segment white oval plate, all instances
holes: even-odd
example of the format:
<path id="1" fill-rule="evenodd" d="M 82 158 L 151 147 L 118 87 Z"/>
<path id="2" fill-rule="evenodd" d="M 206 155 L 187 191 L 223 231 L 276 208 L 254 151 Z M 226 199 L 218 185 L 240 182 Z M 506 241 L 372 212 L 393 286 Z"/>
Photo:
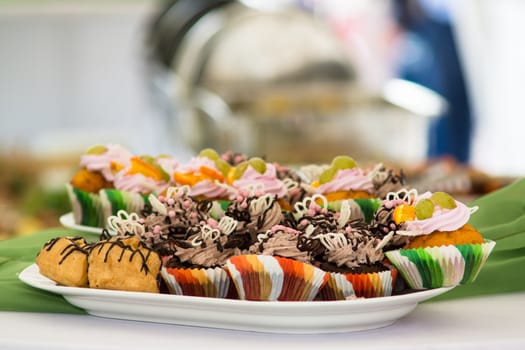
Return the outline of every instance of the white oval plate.
<path id="1" fill-rule="evenodd" d="M 418 303 L 449 291 L 453 287 L 435 289 L 388 297 L 339 301 L 285 302 L 262 302 L 172 295 L 57 286 L 54 282 L 41 275 L 35 263 L 20 273 L 19 277 L 21 281 L 34 287 L 61 295 L 72 304 L 82 308 L 92 315 L 110 318 L 205 327 L 262 332 L 308 334 L 358 331 L 383 327 L 390 325 L 415 309 Z"/>
<path id="2" fill-rule="evenodd" d="M 65 227 L 68 228 L 84 232 L 99 234 L 101 234 L 103 229 L 99 227 L 86 226 L 77 224 L 75 223 L 73 214 L 74 213 L 70 212 L 69 213 L 62 215 L 59 219 L 60 224 Z"/>

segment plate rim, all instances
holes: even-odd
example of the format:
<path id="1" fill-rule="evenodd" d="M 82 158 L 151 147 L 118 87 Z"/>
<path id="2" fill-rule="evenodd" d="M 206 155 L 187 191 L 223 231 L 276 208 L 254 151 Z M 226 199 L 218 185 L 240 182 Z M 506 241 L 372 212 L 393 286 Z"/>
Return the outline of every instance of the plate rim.
<path id="1" fill-rule="evenodd" d="M 59 221 L 61 225 L 67 228 L 79 231 L 90 233 L 101 234 L 103 230 L 103 228 L 99 227 L 95 227 L 76 224 L 74 221 L 74 216 L 73 212 L 69 212 L 64 214 L 59 217 Z"/>
<path id="2" fill-rule="evenodd" d="M 60 286 L 40 274 L 37 265 L 33 263 L 20 272 L 18 277 L 22 282 L 35 288 L 48 291 L 62 296 L 73 305 L 84 308 L 90 315 L 121 319 L 188 325 L 236 330 L 243 330 L 276 333 L 300 333 L 304 334 L 325 333 L 372 329 L 388 325 L 405 316 L 417 307 L 418 303 L 447 292 L 455 287 L 432 289 L 394 296 L 352 300 L 299 302 L 295 301 L 250 301 L 164 294 L 96 289 Z M 101 306 L 113 304 L 115 300 L 121 300 L 123 305 L 135 304 L 139 311 L 143 307 L 160 308 L 168 308 L 174 311 L 196 311 L 200 314 L 208 313 L 229 315 L 233 319 L 238 318 L 245 314 L 250 314 L 255 317 L 262 316 L 274 321 L 278 318 L 309 317 L 315 318 L 338 317 L 342 316 L 347 318 L 353 315 L 361 315 L 367 312 L 374 314 L 388 312 L 396 314 L 385 318 L 388 322 L 384 323 L 362 325 L 356 324 L 362 328 L 348 329 L 339 321 L 341 330 L 313 329 L 309 327 L 300 328 L 296 325 L 291 325 L 287 328 L 277 329 L 272 324 L 260 325 L 249 324 L 232 327 L 225 324 L 217 324 L 203 316 L 192 323 L 182 320 L 176 312 L 173 320 L 158 317 L 160 321 L 153 319 L 146 319 L 146 313 L 139 313 L 134 316 L 130 313 L 108 312 L 99 311 Z M 98 303 L 97 307 L 87 308 L 86 303 Z M 262 322 L 258 320 L 253 322 Z"/>

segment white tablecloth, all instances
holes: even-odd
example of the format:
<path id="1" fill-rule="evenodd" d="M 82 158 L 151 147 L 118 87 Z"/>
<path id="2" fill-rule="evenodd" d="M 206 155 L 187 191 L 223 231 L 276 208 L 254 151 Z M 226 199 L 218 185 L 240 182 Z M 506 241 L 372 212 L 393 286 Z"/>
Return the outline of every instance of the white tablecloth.
<path id="1" fill-rule="evenodd" d="M 390 326 L 380 329 L 350 333 L 311 335 L 293 335 L 246 332 L 108 319 L 91 316 L 10 312 L 0 312 L 0 349 L 148 349 L 152 348 L 181 349 L 244 349 L 248 350 L 289 348 L 294 349 L 361 349 L 525 349 L 525 293 L 517 293 L 438 302 L 429 302 L 418 305 L 415 311 Z"/>

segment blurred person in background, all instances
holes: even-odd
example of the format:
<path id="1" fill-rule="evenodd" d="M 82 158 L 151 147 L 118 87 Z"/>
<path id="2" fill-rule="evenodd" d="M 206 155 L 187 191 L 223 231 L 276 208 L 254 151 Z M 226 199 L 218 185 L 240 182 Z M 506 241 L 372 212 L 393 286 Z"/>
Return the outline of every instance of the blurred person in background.
<path id="1" fill-rule="evenodd" d="M 459 55 L 450 14 L 450 3 L 445 0 L 393 0 L 394 16 L 402 32 L 399 60 L 397 64 L 397 73 L 399 77 L 422 85 L 442 95 L 448 103 L 448 108 L 445 113 L 431 123 L 429 133 L 428 158 L 452 157 L 457 163 L 468 164 L 470 159 L 473 122 L 473 117 L 463 70 Z"/>

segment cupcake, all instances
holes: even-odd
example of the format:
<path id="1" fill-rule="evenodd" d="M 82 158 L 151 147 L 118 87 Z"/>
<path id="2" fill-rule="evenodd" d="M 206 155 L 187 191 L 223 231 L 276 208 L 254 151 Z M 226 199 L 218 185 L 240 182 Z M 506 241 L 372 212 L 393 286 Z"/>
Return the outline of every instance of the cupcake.
<path id="1" fill-rule="evenodd" d="M 397 178 L 392 170 L 387 169 L 380 164 L 370 169 L 363 169 L 358 167 L 356 163 L 352 158 L 345 156 L 337 156 L 332 160 L 331 164 L 318 167 L 314 166 L 303 167 L 301 170 L 310 181 L 309 185 L 303 185 L 309 195 L 319 194 L 324 196 L 332 209 L 339 210 L 341 200 L 351 200 L 355 205 L 356 209 L 360 209 L 366 222 L 370 222 L 374 214 L 381 202 L 380 198 L 386 189 L 397 188 L 401 180 Z"/>
<path id="2" fill-rule="evenodd" d="M 307 235 L 303 238 L 299 248 L 305 250 L 310 250 L 317 266 L 328 273 L 329 277 L 327 284 L 319 291 L 319 300 L 342 300 L 362 297 L 366 298 L 390 296 L 395 286 L 397 275 L 397 271 L 387 263 L 382 250 L 382 241 L 373 235 L 364 221 L 360 220 L 355 220 L 339 228 L 331 228 L 331 232 Z"/>
<path id="3" fill-rule="evenodd" d="M 234 289 L 229 275 L 223 267 L 229 258 L 242 252 L 236 247 L 226 247 L 229 234 L 235 230 L 237 223 L 234 219 L 225 216 L 218 222 L 210 218 L 207 223 L 202 223 L 189 229 L 188 239 L 175 241 L 173 255 L 165 258 L 161 274 L 171 294 L 224 298 L 233 296 Z"/>
<path id="4" fill-rule="evenodd" d="M 231 167 L 227 162 L 220 158 L 216 151 L 209 149 L 205 149 L 200 152 L 198 156 L 194 157 L 186 164 L 179 166 L 174 174 L 174 178 L 176 185 L 183 186 L 188 186 L 190 190 L 188 194 L 200 200 L 225 201 L 229 200 L 236 194 L 236 190 L 225 181 L 230 171 Z"/>
<path id="5" fill-rule="evenodd" d="M 246 255 L 240 255 L 231 257 L 226 263 L 226 267 L 235 285 L 240 300 L 263 301 L 309 301 L 314 300 L 320 288 L 323 287 L 327 280 L 326 273 L 318 268 L 312 265 L 301 262 L 297 260 L 275 256 L 265 255 L 250 254 Z"/>
<path id="6" fill-rule="evenodd" d="M 298 235 L 297 249 L 301 252 L 305 252 L 309 262 L 327 273 L 328 281 L 319 293 L 319 300 L 340 300 L 358 297 L 390 296 L 398 274 L 386 264 L 382 249 L 383 241 L 372 233 L 367 223 L 361 219 L 353 217 L 350 201 L 342 201 L 340 210 L 336 211 L 327 207 L 325 197 L 318 195 L 306 199 L 302 202 L 296 204 L 294 211 L 284 221 L 284 225 L 290 226 L 302 233 Z M 320 199 L 325 202 L 319 206 L 316 199 Z"/>
<path id="7" fill-rule="evenodd" d="M 471 214 L 476 211 L 477 207 L 470 208 L 443 192 L 427 192 L 417 197 L 413 205 L 400 205 L 395 208 L 393 215 L 395 222 L 401 228 L 395 232 L 408 238 L 408 243 L 400 249 L 386 252 L 387 257 L 399 270 L 403 278 L 412 289 L 420 289 L 448 287 L 471 282 L 475 279 L 496 243 L 485 240 L 479 232 L 468 223 Z"/>
<path id="8" fill-rule="evenodd" d="M 375 198 L 373 181 L 370 173 L 358 167 L 356 162 L 350 157 L 346 156 L 337 156 L 332 160 L 331 164 L 322 171 L 317 178 L 311 178 L 311 184 L 306 189 L 311 195 L 316 194 L 320 194 L 326 197 L 329 202 L 333 202 L 344 199 L 360 199 Z"/>
<path id="9" fill-rule="evenodd" d="M 72 178 L 66 187 L 72 208 L 75 223 L 84 226 L 104 227 L 105 223 L 106 217 L 103 213 L 102 201 L 99 195 L 100 191 L 114 188 L 115 175 L 130 163 L 132 155 L 128 150 L 119 145 L 107 144 L 109 145 L 97 145 L 90 148 L 81 156 L 80 163 L 80 169 Z"/>

